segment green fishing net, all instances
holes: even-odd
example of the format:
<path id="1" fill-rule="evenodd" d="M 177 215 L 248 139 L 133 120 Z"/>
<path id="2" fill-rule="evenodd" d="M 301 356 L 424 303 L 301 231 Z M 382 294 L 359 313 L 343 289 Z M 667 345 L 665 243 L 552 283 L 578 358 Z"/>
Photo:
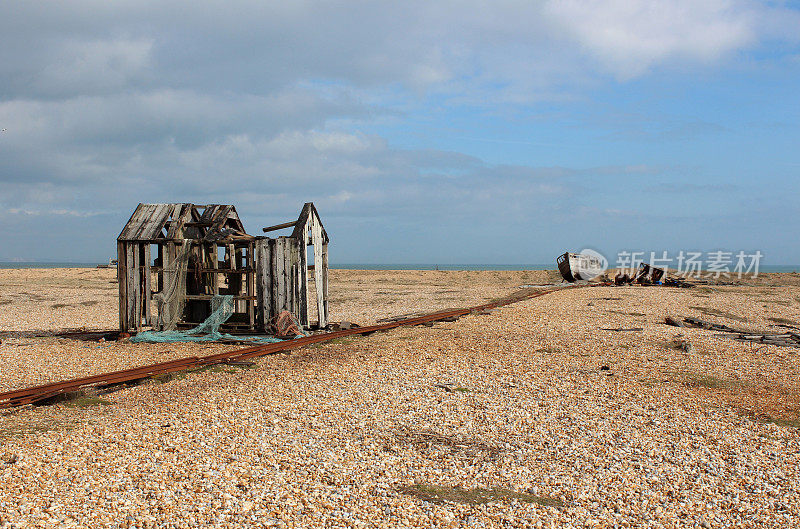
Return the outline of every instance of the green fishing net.
<path id="1" fill-rule="evenodd" d="M 138 343 L 142 342 L 149 343 L 198 342 L 207 342 L 223 340 L 245 341 L 255 343 L 272 343 L 283 341 L 271 336 L 263 336 L 243 337 L 219 332 L 220 326 L 230 318 L 234 311 L 234 300 L 232 295 L 219 295 L 212 298 L 212 312 L 205 321 L 196 327 L 183 331 L 174 330 L 152 331 L 143 331 L 130 338 L 131 342 Z"/>

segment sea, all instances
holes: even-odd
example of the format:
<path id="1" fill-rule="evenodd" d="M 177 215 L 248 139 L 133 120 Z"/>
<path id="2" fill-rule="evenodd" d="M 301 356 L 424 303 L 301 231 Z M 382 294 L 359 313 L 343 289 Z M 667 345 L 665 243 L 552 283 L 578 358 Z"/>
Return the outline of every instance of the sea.
<path id="1" fill-rule="evenodd" d="M 557 270 L 556 264 L 535 263 L 527 264 L 446 264 L 424 263 L 401 264 L 379 263 L 332 263 L 329 268 L 334 269 L 363 270 L 479 270 L 502 271 L 537 270 Z M 70 262 L 6 262 L 0 261 L 0 269 L 51 268 L 94 268 L 99 264 L 108 264 L 92 262 L 88 263 Z M 761 265 L 758 270 L 763 273 L 788 272 L 800 272 L 800 265 Z"/>

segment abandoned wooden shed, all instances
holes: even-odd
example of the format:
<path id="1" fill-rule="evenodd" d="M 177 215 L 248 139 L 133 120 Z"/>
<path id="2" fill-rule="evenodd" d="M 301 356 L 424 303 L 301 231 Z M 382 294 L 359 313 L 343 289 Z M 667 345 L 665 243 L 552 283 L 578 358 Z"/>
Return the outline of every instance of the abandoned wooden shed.
<path id="1" fill-rule="evenodd" d="M 233 296 L 233 314 L 220 326 L 224 332 L 269 332 L 270 321 L 284 309 L 293 313 L 300 325 L 309 329 L 309 268 L 313 269 L 313 302 L 319 328 L 326 326 L 328 319 L 328 275 L 327 248 L 329 239 L 313 203 L 305 203 L 297 220 L 264 229 L 264 233 L 293 226 L 292 235 L 273 238 L 247 234 L 233 205 L 201 205 L 179 203 L 175 204 L 139 204 L 117 239 L 120 331 L 137 332 L 147 328 L 158 330 L 186 329 L 200 324 L 211 314 L 214 302 L 221 296 Z M 314 247 L 309 256 L 308 246 Z"/>

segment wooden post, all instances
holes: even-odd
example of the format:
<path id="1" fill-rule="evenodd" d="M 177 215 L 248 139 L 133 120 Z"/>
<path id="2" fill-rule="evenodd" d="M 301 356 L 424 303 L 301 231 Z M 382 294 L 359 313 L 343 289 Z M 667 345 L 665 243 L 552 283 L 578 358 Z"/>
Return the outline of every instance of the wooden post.
<path id="1" fill-rule="evenodd" d="M 328 275 L 329 271 L 328 258 L 328 243 L 323 243 L 322 260 L 321 266 L 323 271 L 323 281 L 322 288 L 323 294 L 324 316 L 326 323 L 329 319 L 328 294 Z M 316 264 L 315 269 L 316 271 Z"/>
<path id="2" fill-rule="evenodd" d="M 301 326 L 305 328 L 309 328 L 308 301 L 308 269 L 307 246 L 306 237 L 299 241 L 299 256 L 300 258 L 298 274 L 299 284 L 299 312 L 298 319 Z"/>
<path id="3" fill-rule="evenodd" d="M 248 244 L 247 251 L 247 260 L 246 285 L 247 296 L 250 298 L 254 297 L 255 284 L 254 286 L 255 272 L 254 245 L 252 242 Z M 256 301 L 253 299 L 248 299 L 246 302 L 250 330 L 255 329 L 255 309 Z"/>
<path id="4" fill-rule="evenodd" d="M 141 327 L 142 301 L 141 275 L 140 258 L 140 243 L 131 243 L 129 253 L 131 261 L 131 281 L 129 290 L 135 294 L 129 304 L 131 311 L 130 320 L 132 324 L 132 330 L 139 331 Z"/>
<path id="5" fill-rule="evenodd" d="M 127 266 L 126 243 L 118 241 L 117 246 L 118 255 L 117 264 L 117 275 L 119 295 L 119 324 L 120 332 L 128 332 L 127 313 Z"/>
<path id="6" fill-rule="evenodd" d="M 152 326 L 152 316 L 151 307 L 152 297 L 151 274 L 151 248 L 149 243 L 144 243 L 144 266 L 143 270 L 144 278 L 144 300 L 143 300 L 145 308 L 145 321 L 147 325 Z"/>
<path id="7" fill-rule="evenodd" d="M 254 260 L 256 288 L 256 294 L 258 302 L 258 308 L 256 320 L 260 329 L 264 331 L 268 323 L 269 305 L 269 285 L 267 281 L 268 265 L 268 240 L 264 239 L 257 239 L 255 245 L 255 249 Z"/>
<path id="8" fill-rule="evenodd" d="M 160 264 L 161 269 L 157 275 L 157 292 L 162 292 L 164 287 L 164 268 L 165 264 L 164 257 L 164 243 L 158 243 L 157 248 L 157 257 Z"/>
<path id="9" fill-rule="evenodd" d="M 285 309 L 286 303 L 286 273 L 285 266 L 286 262 L 285 253 L 285 237 L 279 237 L 275 243 L 275 281 L 276 291 L 275 295 L 276 305 L 276 314 Z"/>
<path id="10" fill-rule="evenodd" d="M 299 256 L 300 242 L 296 239 L 292 238 L 288 239 L 291 245 L 291 283 L 292 287 L 291 294 L 291 307 L 290 309 L 297 319 L 299 320 L 299 282 L 299 272 L 300 274 L 299 265 L 300 258 Z"/>
<path id="11" fill-rule="evenodd" d="M 265 269 L 264 267 L 265 277 L 265 283 L 269 291 L 265 313 L 266 323 L 268 323 L 276 313 L 275 305 L 276 303 L 275 292 L 275 281 L 276 283 L 275 272 L 276 268 L 275 261 L 276 248 L 274 239 L 269 239 L 265 247 L 268 251 L 264 259 Z"/>
<path id="12" fill-rule="evenodd" d="M 315 219 L 312 225 L 312 235 L 314 254 L 314 265 L 315 286 L 317 302 L 317 307 L 319 319 L 318 326 L 323 329 L 327 324 L 327 317 L 325 308 L 324 297 L 323 264 L 323 243 L 321 227 Z"/>
<path id="13" fill-rule="evenodd" d="M 216 296 L 219 294 L 219 277 L 218 270 L 219 266 L 218 261 L 218 246 L 214 243 L 212 243 L 210 248 L 212 249 L 211 260 L 213 271 L 211 277 L 211 282 L 212 294 Z"/>
<path id="14" fill-rule="evenodd" d="M 174 242 L 167 242 L 165 247 L 163 249 L 163 267 L 164 289 L 167 285 L 171 285 L 177 278 L 174 269 L 176 265 L 176 250 Z M 168 311 L 172 311 L 176 306 L 175 300 L 169 301 Z"/>

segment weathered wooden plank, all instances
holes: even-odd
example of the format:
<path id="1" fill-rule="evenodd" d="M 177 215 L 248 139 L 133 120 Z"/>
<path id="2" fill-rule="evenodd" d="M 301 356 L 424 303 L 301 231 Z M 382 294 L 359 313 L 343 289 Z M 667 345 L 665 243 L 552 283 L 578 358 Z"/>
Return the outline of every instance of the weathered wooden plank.
<path id="1" fill-rule="evenodd" d="M 248 297 L 254 296 L 255 286 L 255 273 L 252 271 L 246 273 L 245 277 L 246 281 L 246 288 Z M 256 312 L 255 310 L 256 304 L 255 300 L 251 301 L 247 300 L 247 311 L 251 331 L 255 326 L 255 316 Z M 255 268 L 254 251 L 254 243 L 249 243 L 247 251 L 247 267 L 252 270 Z"/>
<path id="2" fill-rule="evenodd" d="M 151 271 L 151 249 L 150 244 L 145 243 L 144 246 L 144 265 L 143 269 L 144 279 L 144 304 L 145 320 L 146 324 L 152 326 L 152 314 L 151 310 L 152 298 Z"/>
<path id="3" fill-rule="evenodd" d="M 127 270 L 126 243 L 118 241 L 117 246 L 118 257 L 117 262 L 117 274 L 119 297 L 118 303 L 119 305 L 119 326 L 120 332 L 128 332 L 127 315 Z"/>
<path id="4" fill-rule="evenodd" d="M 232 205 L 220 205 L 214 215 L 214 223 L 210 230 L 218 230 L 224 227 L 232 211 L 233 207 Z"/>
<path id="5" fill-rule="evenodd" d="M 176 248 L 174 243 L 168 242 L 162 250 L 163 266 L 163 284 L 165 290 L 175 279 L 176 273 L 174 269 L 176 265 Z M 174 300 L 169 303 L 168 310 L 172 310 L 175 305 Z M 164 330 L 160 328 L 159 330 Z"/>
<path id="6" fill-rule="evenodd" d="M 134 256 L 134 261 L 136 264 L 135 273 L 136 293 L 136 304 L 135 308 L 136 312 L 136 320 L 135 324 L 137 332 L 141 329 L 142 325 L 143 303 L 144 294 L 143 293 L 143 269 L 142 262 L 143 252 L 142 245 L 138 243 L 133 244 Z"/>
<path id="7" fill-rule="evenodd" d="M 300 267 L 300 241 L 293 238 L 291 240 L 291 263 L 292 297 L 291 310 L 295 316 L 295 317 L 299 319 L 300 311 Z"/>
<path id="8" fill-rule="evenodd" d="M 280 224 L 262 228 L 265 233 L 282 229 L 295 226 L 297 223 L 296 219 L 295 221 L 286 222 Z"/>
<path id="9" fill-rule="evenodd" d="M 323 278 L 323 244 L 321 226 L 312 215 L 312 223 L 311 228 L 314 253 L 314 260 L 315 264 L 314 271 L 317 308 L 319 317 L 319 326 L 324 328 L 327 324 L 327 319 L 325 311 L 324 283 Z"/>
<path id="10" fill-rule="evenodd" d="M 140 203 L 134 211 L 119 236 L 117 240 L 131 240 L 141 225 L 146 219 L 146 215 L 147 205 Z"/>
<path id="11" fill-rule="evenodd" d="M 172 222 L 170 225 L 168 232 L 168 238 L 171 239 L 181 238 L 185 222 L 190 220 L 192 208 L 190 204 L 172 204 L 170 210 L 170 214 L 172 218 Z"/>
<path id="12" fill-rule="evenodd" d="M 164 254 L 163 243 L 159 243 L 157 246 L 157 259 L 160 264 L 157 268 L 155 267 L 157 273 L 157 277 L 156 292 L 163 292 L 164 278 L 163 270 L 164 268 Z"/>
<path id="13" fill-rule="evenodd" d="M 322 285 L 324 310 L 323 312 L 326 323 L 329 319 L 328 296 L 328 273 L 329 269 L 328 260 L 328 242 L 323 242 L 322 261 L 321 266 L 323 270 L 323 283 Z M 316 264 L 315 269 L 316 271 Z"/>
<path id="14" fill-rule="evenodd" d="M 264 239 L 260 239 L 255 242 L 254 266 L 256 270 L 255 274 L 256 286 L 256 296 L 258 300 L 258 309 L 256 313 L 256 318 L 259 328 L 263 330 L 269 314 L 269 286 L 266 280 L 268 268 L 268 241 Z"/>
<path id="15" fill-rule="evenodd" d="M 276 307 L 276 293 L 275 282 L 276 284 L 275 274 L 276 270 L 275 259 L 276 250 L 275 249 L 275 239 L 270 239 L 267 244 L 268 254 L 265 258 L 267 260 L 265 270 L 265 282 L 269 289 L 269 298 L 266 308 L 265 316 L 266 320 L 265 322 L 267 325 L 274 315 L 277 314 Z"/>
<path id="16" fill-rule="evenodd" d="M 128 327 L 130 331 L 136 331 L 137 327 L 136 322 L 137 274 L 136 275 L 137 263 L 135 260 L 135 243 L 126 244 L 127 290 L 127 307 L 126 305 Z"/>
<path id="17" fill-rule="evenodd" d="M 301 326 L 305 328 L 309 328 L 308 303 L 308 265 L 307 246 L 304 241 L 300 241 L 299 248 L 299 256 L 300 258 L 298 274 L 299 283 L 298 287 L 299 293 L 299 309 L 298 320 Z"/>
<path id="18" fill-rule="evenodd" d="M 279 237 L 275 243 L 275 259 L 276 267 L 275 271 L 276 289 L 276 314 L 286 309 L 286 293 L 287 289 L 286 274 L 286 258 L 285 254 L 286 244 L 286 237 Z"/>
<path id="19" fill-rule="evenodd" d="M 132 239 L 144 241 L 153 240 L 157 238 L 169 214 L 170 204 L 148 204 L 145 209 L 146 216 L 134 234 Z"/>
<path id="20" fill-rule="evenodd" d="M 215 270 L 219 270 L 218 254 L 219 250 L 217 244 L 213 244 L 210 246 L 211 254 L 210 259 L 211 257 L 212 268 Z M 219 295 L 219 274 L 217 271 L 211 272 L 211 289 L 213 295 Z"/>
<path id="21" fill-rule="evenodd" d="M 134 241 L 151 241 L 157 239 L 173 205 L 169 204 L 139 204 L 124 228 L 118 239 L 119 240 Z"/>

